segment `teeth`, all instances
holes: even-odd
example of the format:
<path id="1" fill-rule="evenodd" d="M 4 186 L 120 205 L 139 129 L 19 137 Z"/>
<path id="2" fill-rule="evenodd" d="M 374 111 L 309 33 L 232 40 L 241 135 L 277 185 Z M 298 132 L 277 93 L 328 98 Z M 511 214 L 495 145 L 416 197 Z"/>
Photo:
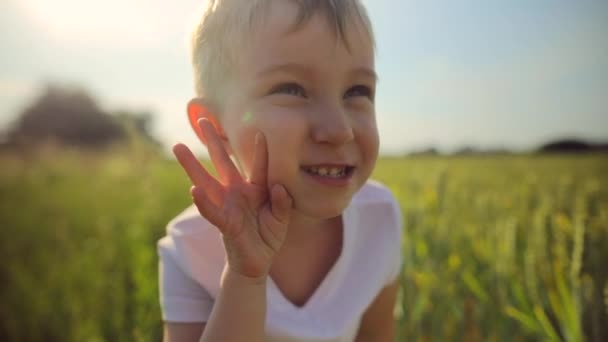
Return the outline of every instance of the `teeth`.
<path id="1" fill-rule="evenodd" d="M 323 176 L 336 178 L 344 176 L 346 172 L 346 168 L 330 167 L 331 168 L 325 167 L 311 167 L 306 170 L 311 173 Z"/>

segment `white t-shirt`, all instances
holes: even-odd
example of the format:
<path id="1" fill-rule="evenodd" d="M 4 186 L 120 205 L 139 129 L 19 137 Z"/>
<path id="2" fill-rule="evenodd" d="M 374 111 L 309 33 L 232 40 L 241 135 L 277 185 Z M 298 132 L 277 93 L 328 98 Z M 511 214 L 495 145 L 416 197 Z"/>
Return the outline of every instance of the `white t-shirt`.
<path id="1" fill-rule="evenodd" d="M 376 181 L 368 181 L 355 195 L 343 214 L 343 240 L 341 254 L 314 293 L 302 307 L 296 306 L 286 299 L 269 276 L 267 283 L 267 310 L 266 325 L 267 341 L 353 341 L 356 336 L 361 318 L 368 307 L 383 288 L 396 279 L 401 267 L 401 216 L 398 204 L 388 189 Z M 195 206 L 191 206 L 170 222 L 167 228 L 167 235 L 157 242 L 160 261 L 160 298 L 163 320 L 174 322 L 206 322 L 209 318 L 214 301 L 220 290 L 219 286 L 221 274 L 225 264 L 225 252 L 219 231 L 200 215 Z"/>

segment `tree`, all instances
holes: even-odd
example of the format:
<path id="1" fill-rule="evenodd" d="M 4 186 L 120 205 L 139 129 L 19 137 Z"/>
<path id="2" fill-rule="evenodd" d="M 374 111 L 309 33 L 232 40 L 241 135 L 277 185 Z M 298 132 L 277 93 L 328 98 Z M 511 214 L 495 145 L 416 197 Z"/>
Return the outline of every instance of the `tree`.
<path id="1" fill-rule="evenodd" d="M 9 134 L 8 140 L 11 145 L 34 144 L 51 140 L 63 145 L 86 147 L 101 147 L 125 138 L 125 130 L 116 119 L 101 110 L 95 101 L 87 92 L 80 88 L 66 87 L 55 85 L 50 85 L 42 92 L 44 93 L 22 112 L 14 128 Z"/>
<path id="2" fill-rule="evenodd" d="M 574 153 L 597 152 L 608 152 L 608 143 L 594 143 L 586 141 L 582 139 L 568 138 L 570 139 L 563 139 L 550 142 L 540 147 L 539 150 L 540 153 Z"/>
<path id="3" fill-rule="evenodd" d="M 161 144 L 150 132 L 153 120 L 153 116 L 151 113 L 144 111 L 140 112 L 136 112 L 123 110 L 119 110 L 112 113 L 112 114 L 120 123 L 125 130 L 127 135 L 132 141 L 137 140 L 145 144 L 156 148 L 160 148 Z"/>

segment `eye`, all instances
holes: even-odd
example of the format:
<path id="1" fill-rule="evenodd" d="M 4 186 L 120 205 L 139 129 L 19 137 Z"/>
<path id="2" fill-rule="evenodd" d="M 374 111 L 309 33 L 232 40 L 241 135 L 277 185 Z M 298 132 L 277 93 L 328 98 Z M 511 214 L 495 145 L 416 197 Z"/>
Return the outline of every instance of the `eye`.
<path id="1" fill-rule="evenodd" d="M 307 97 L 303 87 L 295 83 L 283 83 L 273 88 L 270 92 L 270 94 L 277 94 L 277 93 L 295 96 Z"/>
<path id="2" fill-rule="evenodd" d="M 369 87 L 362 85 L 356 85 L 348 90 L 345 94 L 344 97 L 346 98 L 350 96 L 361 96 L 368 97 L 369 99 L 373 101 L 374 97 L 374 95 L 372 91 Z"/>

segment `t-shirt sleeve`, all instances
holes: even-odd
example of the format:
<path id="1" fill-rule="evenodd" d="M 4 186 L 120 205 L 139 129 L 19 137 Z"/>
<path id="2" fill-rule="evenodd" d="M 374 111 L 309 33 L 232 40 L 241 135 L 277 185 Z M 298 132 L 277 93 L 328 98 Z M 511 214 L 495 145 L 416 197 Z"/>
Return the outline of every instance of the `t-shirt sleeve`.
<path id="1" fill-rule="evenodd" d="M 173 322 L 204 322 L 208 321 L 213 305 L 214 301 L 207 291 L 184 272 L 178 265 L 173 258 L 170 252 L 159 246 L 159 279 L 160 301 L 163 320 Z"/>
<path id="2" fill-rule="evenodd" d="M 390 284 L 397 280 L 401 272 L 403 261 L 402 250 L 403 226 L 402 214 L 398 202 L 392 197 L 391 205 L 392 209 L 391 211 L 392 217 L 390 230 L 392 238 L 390 242 L 389 252 L 390 256 L 390 266 L 386 284 Z"/>

